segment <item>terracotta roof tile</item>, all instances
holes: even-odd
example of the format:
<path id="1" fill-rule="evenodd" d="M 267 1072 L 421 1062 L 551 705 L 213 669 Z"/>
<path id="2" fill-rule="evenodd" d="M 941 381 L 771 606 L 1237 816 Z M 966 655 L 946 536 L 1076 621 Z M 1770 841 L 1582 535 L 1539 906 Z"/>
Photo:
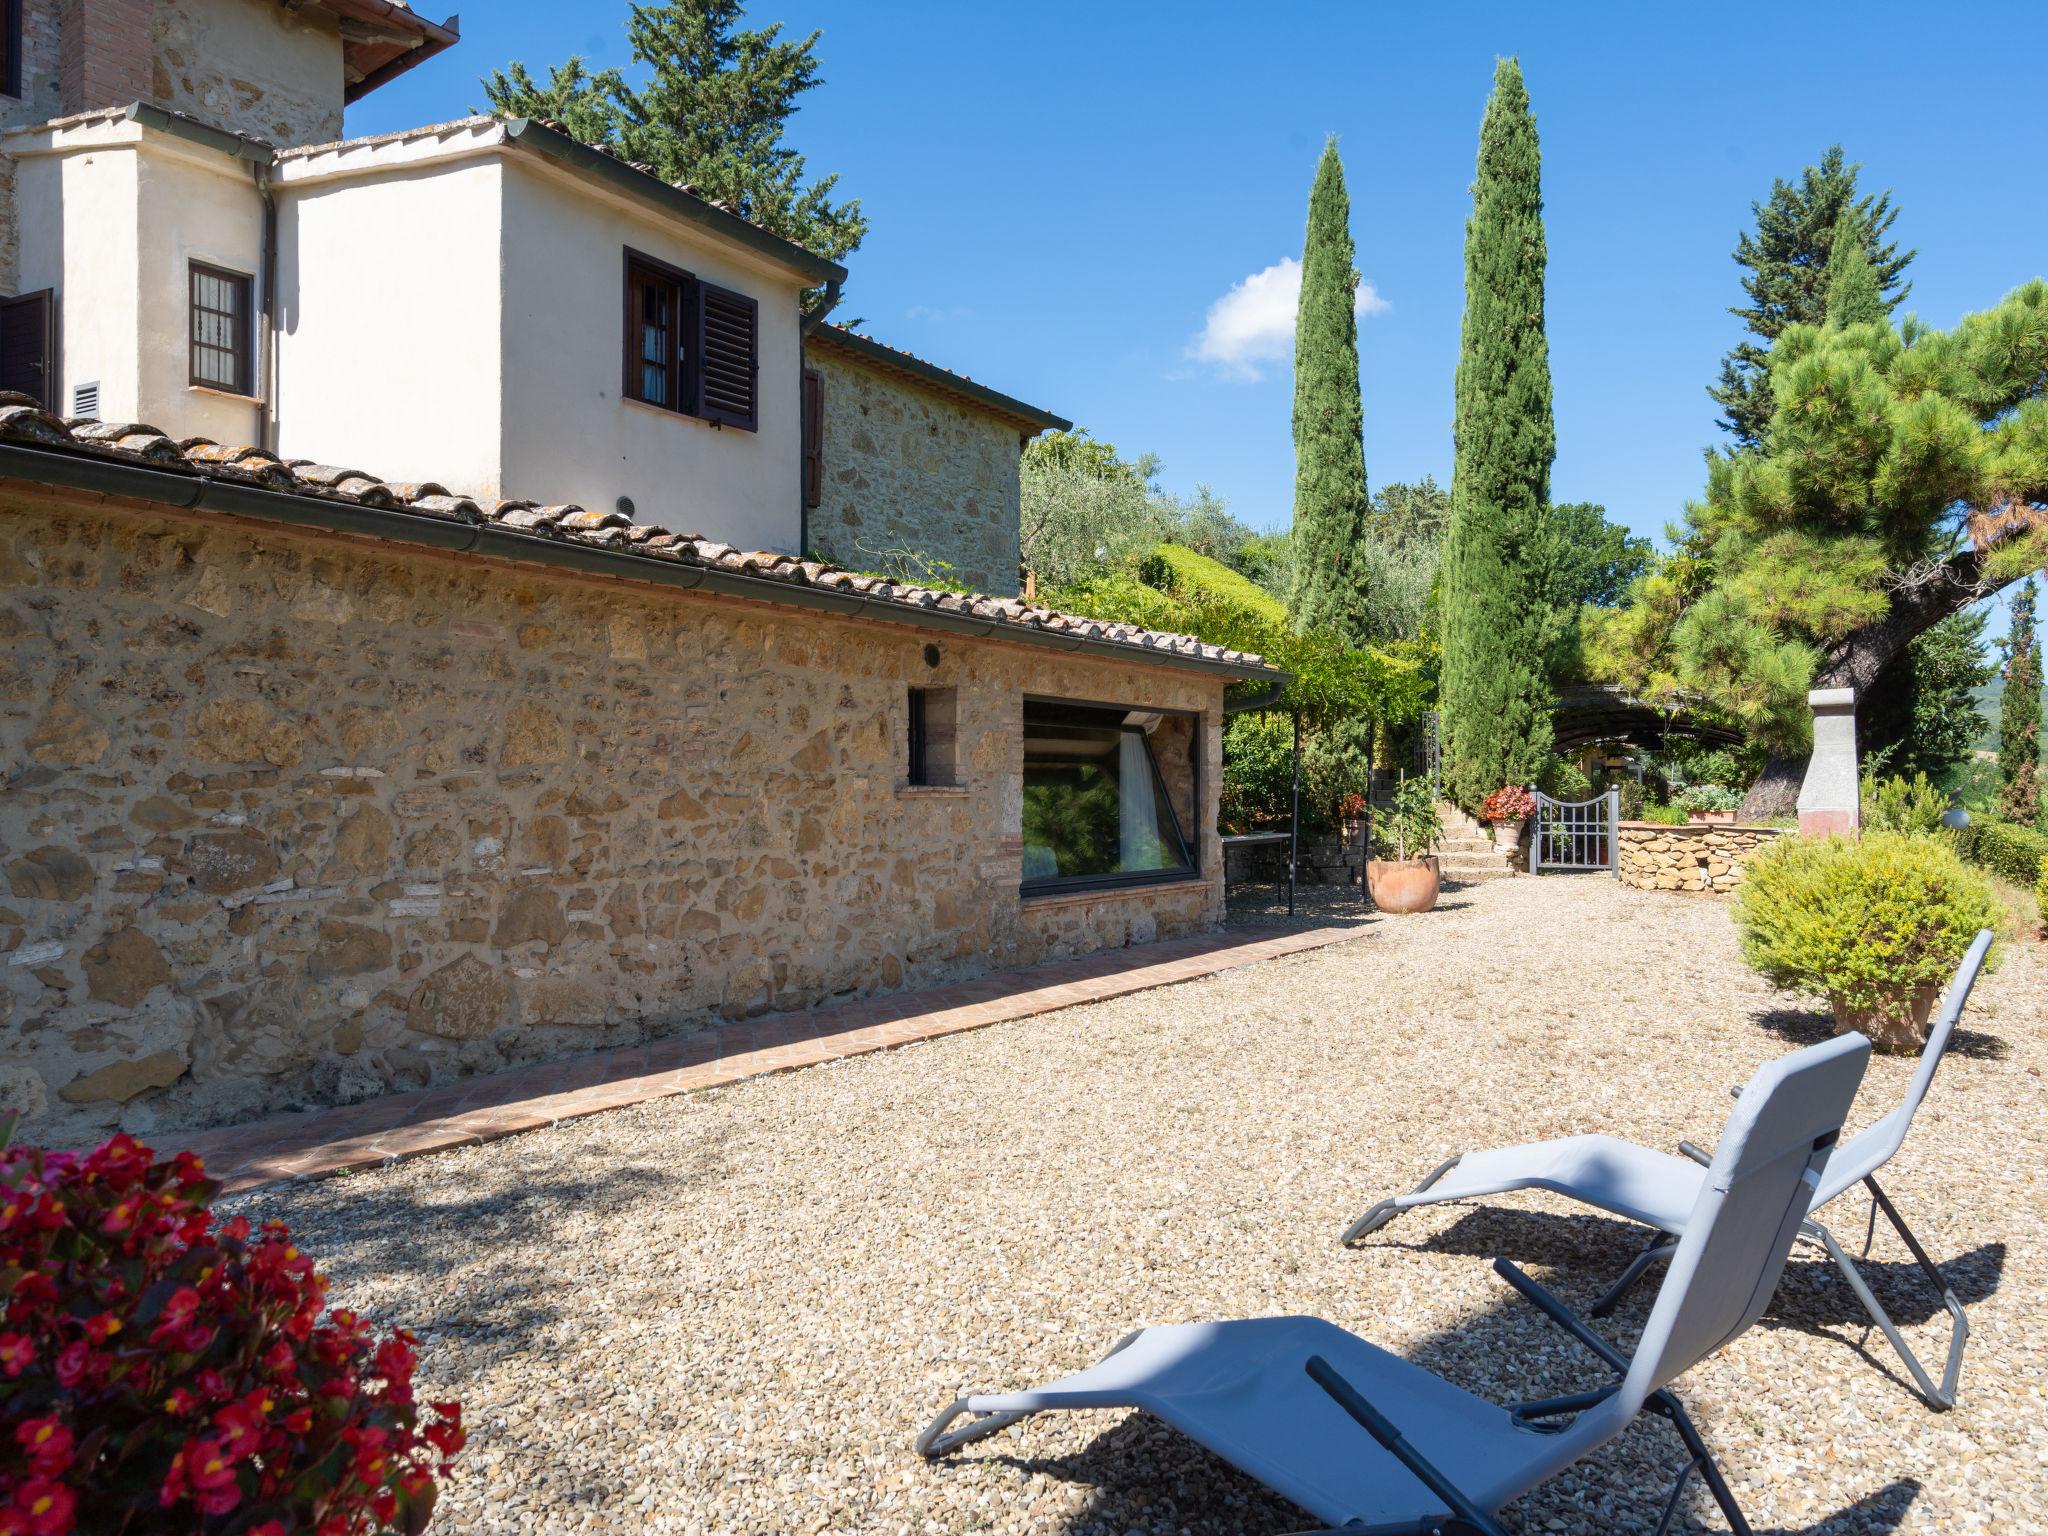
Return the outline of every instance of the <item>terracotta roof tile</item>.
<path id="1" fill-rule="evenodd" d="M 967 615 L 990 623 L 1113 641 L 1130 647 L 1251 667 L 1261 665 L 1260 658 L 1179 635 L 1060 612 L 1013 598 L 931 589 L 775 552 L 740 550 L 729 544 L 630 520 L 617 512 L 515 500 L 480 502 L 435 482 L 387 482 L 357 468 L 281 459 L 257 447 L 219 443 L 203 438 L 174 439 L 149 424 L 57 418 L 24 394 L 0 391 L 0 440 L 177 471 L 284 493 L 514 530 L 621 552 L 635 558 L 658 559 L 811 587 L 849 592 L 896 604 Z"/>

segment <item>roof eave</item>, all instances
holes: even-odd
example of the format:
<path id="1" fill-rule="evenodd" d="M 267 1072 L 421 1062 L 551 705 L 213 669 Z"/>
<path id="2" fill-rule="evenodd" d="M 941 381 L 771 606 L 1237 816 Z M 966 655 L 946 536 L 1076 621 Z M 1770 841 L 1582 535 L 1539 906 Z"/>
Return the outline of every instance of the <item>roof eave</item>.
<path id="1" fill-rule="evenodd" d="M 539 564 L 658 586 L 667 586 L 982 638 L 1222 676 L 1232 680 L 1290 681 L 1290 675 L 1259 661 L 1206 656 L 1013 624 L 836 588 L 807 586 L 703 565 L 664 561 L 478 522 L 456 520 L 404 509 L 375 507 L 341 498 L 269 489 L 196 472 L 52 447 L 0 442 L 0 477 L 146 502 L 179 510 L 246 518 Z"/>
<path id="2" fill-rule="evenodd" d="M 632 197 L 743 246 L 785 268 L 809 284 L 845 282 L 846 268 L 803 248 L 606 153 L 591 148 L 568 135 L 532 118 L 505 118 L 505 140 L 541 154 L 582 175 L 593 177 Z"/>
<path id="3" fill-rule="evenodd" d="M 877 368 L 912 378 L 948 395 L 966 401 L 1034 435 L 1047 430 L 1071 431 L 1074 423 L 1047 411 L 838 326 L 824 325 L 808 334 L 829 346 L 837 346 Z"/>

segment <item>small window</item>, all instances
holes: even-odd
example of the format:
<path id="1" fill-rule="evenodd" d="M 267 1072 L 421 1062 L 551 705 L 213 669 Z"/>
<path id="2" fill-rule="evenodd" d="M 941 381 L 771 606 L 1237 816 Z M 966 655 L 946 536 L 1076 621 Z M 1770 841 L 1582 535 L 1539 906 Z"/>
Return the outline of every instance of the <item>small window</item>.
<path id="1" fill-rule="evenodd" d="M 1028 892 L 1074 885 L 1123 884 L 1185 876 L 1195 867 L 1154 755 L 1147 725 L 1158 726 L 1163 717 L 1120 709 L 1027 700 L 1024 707 L 1023 778 L 1023 888 Z"/>
<path id="2" fill-rule="evenodd" d="M 0 95 L 18 98 L 23 97 L 22 62 L 23 19 L 21 0 L 0 0 Z"/>
<path id="3" fill-rule="evenodd" d="M 626 286 L 626 339 L 624 388 L 628 398 L 675 411 L 686 410 L 686 369 L 690 356 L 685 340 L 685 299 L 690 286 L 688 275 L 647 258 L 628 256 Z"/>
<path id="4" fill-rule="evenodd" d="M 253 394 L 253 363 L 250 324 L 252 281 L 249 276 L 196 262 L 190 266 L 190 384 L 246 395 Z"/>
<path id="5" fill-rule="evenodd" d="M 692 274 L 630 249 L 626 252 L 622 389 L 626 398 L 752 432 L 758 425 L 758 304 L 752 297 L 698 281 Z"/>
<path id="6" fill-rule="evenodd" d="M 913 786 L 955 786 L 956 692 L 953 688 L 914 688 L 908 690 L 907 783 Z"/>

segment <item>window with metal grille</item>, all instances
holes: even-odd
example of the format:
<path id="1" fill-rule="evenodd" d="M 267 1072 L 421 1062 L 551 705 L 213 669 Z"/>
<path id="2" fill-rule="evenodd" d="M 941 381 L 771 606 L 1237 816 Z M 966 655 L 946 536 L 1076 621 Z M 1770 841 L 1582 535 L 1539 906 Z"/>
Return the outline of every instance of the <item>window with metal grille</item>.
<path id="1" fill-rule="evenodd" d="M 690 350 L 686 343 L 686 299 L 693 282 L 687 274 L 657 261 L 628 252 L 626 271 L 624 390 L 628 398 L 679 412 L 688 409 L 687 376 Z"/>
<path id="2" fill-rule="evenodd" d="M 745 430 L 758 429 L 758 303 L 746 295 L 713 286 L 658 259 L 629 249 L 626 253 L 622 390 L 626 398 Z"/>
<path id="3" fill-rule="evenodd" d="M 253 392 L 253 365 L 250 322 L 252 281 L 249 276 L 194 261 L 190 266 L 190 384 L 247 395 Z"/>

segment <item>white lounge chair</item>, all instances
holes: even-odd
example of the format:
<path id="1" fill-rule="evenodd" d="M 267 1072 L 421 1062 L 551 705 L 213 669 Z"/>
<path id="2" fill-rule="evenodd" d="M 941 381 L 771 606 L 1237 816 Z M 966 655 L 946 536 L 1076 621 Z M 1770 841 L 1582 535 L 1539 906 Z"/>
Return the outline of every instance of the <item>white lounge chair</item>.
<path id="1" fill-rule="evenodd" d="M 1615 1370 L 1617 1381 L 1593 1392 L 1504 1406 L 1480 1398 L 1323 1320 L 1283 1317 L 1147 1328 L 1128 1336 L 1097 1365 L 1042 1388 L 957 1398 L 917 1437 L 917 1452 L 935 1458 L 1046 1410 L 1121 1407 L 1147 1410 L 1348 1536 L 1428 1533 L 1500 1536 L 1494 1513 L 1616 1436 L 1646 1409 L 1672 1422 L 1690 1454 L 1658 1530 L 1667 1530 L 1690 1474 L 1699 1472 L 1738 1536 L 1750 1533 L 1724 1479 L 1668 1384 L 1696 1361 L 1727 1344 L 1753 1323 L 1771 1296 L 1867 1063 L 1869 1042 L 1851 1035 L 1800 1051 L 1760 1068 L 1731 1114 L 1633 1358 L 1623 1356 L 1511 1263 L 1495 1262 L 1500 1274 Z M 963 1413 L 975 1421 L 951 1430 Z"/>
<path id="2" fill-rule="evenodd" d="M 1953 1408 L 1968 1328 L 1961 1302 L 1873 1176 L 1901 1146 L 1951 1038 L 1994 938 L 1988 930 L 1976 936 L 1947 990 L 1910 1083 L 1898 1106 L 1836 1149 L 1799 1235 L 1826 1250 L 1869 1315 L 1894 1348 L 1932 1408 Z M 1414 1206 L 1540 1187 L 1652 1227 L 1656 1236 L 1589 1313 L 1606 1316 L 1650 1265 L 1669 1256 L 1683 1231 L 1705 1175 L 1706 1152 L 1683 1141 L 1677 1157 L 1604 1135 L 1583 1135 L 1533 1144 L 1465 1154 L 1439 1165 L 1410 1193 L 1379 1202 L 1346 1228 L 1342 1241 L 1352 1244 Z M 1952 1321 L 1952 1339 L 1940 1384 L 1921 1365 L 1851 1259 L 1814 1213 L 1858 1182 L 1868 1187 L 1873 1203 L 1863 1253 L 1867 1259 L 1877 1213 L 1882 1210 L 1942 1299 Z"/>

